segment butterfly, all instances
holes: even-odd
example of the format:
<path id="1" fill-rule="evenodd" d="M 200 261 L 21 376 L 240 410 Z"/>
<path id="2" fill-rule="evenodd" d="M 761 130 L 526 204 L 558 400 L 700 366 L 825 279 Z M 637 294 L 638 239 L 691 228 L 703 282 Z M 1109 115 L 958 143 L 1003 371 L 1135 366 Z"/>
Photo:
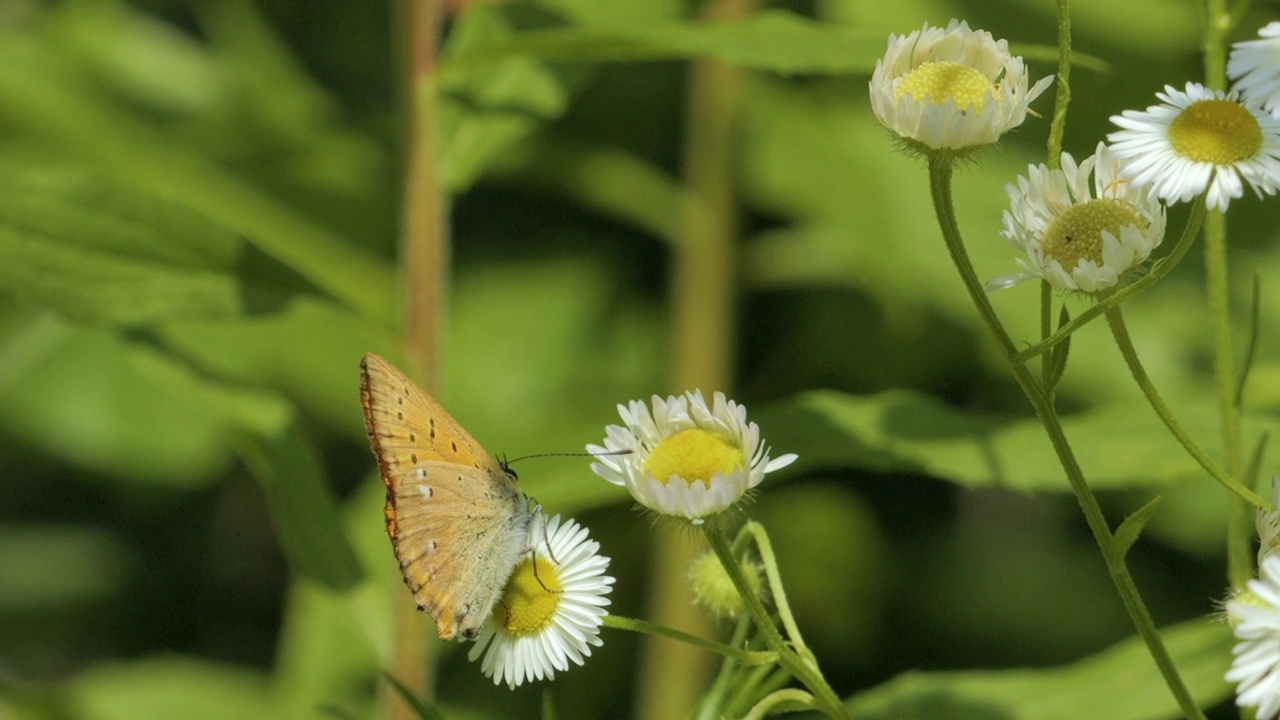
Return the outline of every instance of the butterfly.
<path id="1" fill-rule="evenodd" d="M 541 507 L 520 489 L 515 473 L 496 460 L 434 399 L 387 360 L 373 353 L 361 360 L 361 399 L 366 429 L 386 488 L 385 524 L 405 582 L 421 608 L 433 618 L 442 640 L 460 636 L 474 640 L 480 633 L 515 567 L 530 550 L 531 527 Z"/>

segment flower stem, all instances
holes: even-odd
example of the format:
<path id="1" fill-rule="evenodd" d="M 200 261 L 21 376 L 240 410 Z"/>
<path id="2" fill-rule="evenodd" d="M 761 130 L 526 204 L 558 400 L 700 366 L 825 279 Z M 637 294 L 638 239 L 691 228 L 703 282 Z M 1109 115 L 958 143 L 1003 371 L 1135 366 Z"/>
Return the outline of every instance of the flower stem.
<path id="1" fill-rule="evenodd" d="M 750 588 L 739 564 L 732 552 L 725 531 L 715 523 L 706 523 L 702 527 L 710 545 L 741 596 L 765 644 L 778 654 L 778 664 L 784 668 L 813 694 L 813 705 L 830 717 L 845 719 L 850 717 L 839 698 L 826 682 L 811 656 L 807 659 L 800 656 L 785 642 L 759 598 Z"/>
<path id="2" fill-rule="evenodd" d="M 1218 466 L 1195 442 L 1186 432 L 1166 404 L 1152 383 L 1136 353 L 1119 307 L 1110 307 L 1106 315 L 1108 324 L 1119 349 L 1134 379 L 1159 417 L 1192 458 L 1207 472 L 1236 497 L 1255 507 L 1266 507 L 1265 501 Z"/>
<path id="3" fill-rule="evenodd" d="M 1053 331 L 1052 318 L 1052 287 L 1046 280 L 1040 279 L 1040 336 L 1042 344 L 1050 337 Z M 1051 379 L 1053 362 L 1050 354 L 1041 354 L 1041 384 L 1051 396 L 1055 389 L 1051 385 Z"/>
<path id="4" fill-rule="evenodd" d="M 1239 394 L 1234 391 L 1236 373 L 1231 340 L 1226 221 L 1223 213 L 1215 212 L 1205 222 L 1205 249 L 1207 284 L 1212 339 L 1214 347 L 1214 370 L 1227 471 L 1234 477 L 1241 477 L 1244 470 L 1244 455 L 1241 435 Z M 1206 26 L 1202 44 L 1206 87 L 1217 90 L 1226 89 L 1227 38 L 1243 11 L 1231 12 L 1227 0 L 1206 0 Z M 1252 535 L 1253 531 L 1252 514 L 1249 507 L 1239 499 L 1229 497 L 1228 530 L 1228 577 L 1232 587 L 1241 588 L 1253 575 Z M 1247 1 L 1235 5 L 1248 6 Z"/>
<path id="5" fill-rule="evenodd" d="M 1056 74 L 1056 93 L 1053 117 L 1051 123 L 1047 146 L 1047 166 L 1051 169 L 1060 168 L 1062 147 L 1070 98 L 1071 41 L 1070 0 L 1057 0 L 1058 40 L 1058 64 Z"/>
<path id="6" fill-rule="evenodd" d="M 1186 227 L 1178 242 L 1168 256 L 1156 262 L 1149 273 L 1136 281 L 1100 300 L 1041 342 L 1018 353 L 1015 357 L 1016 362 L 1023 363 L 1045 352 L 1098 316 L 1103 315 L 1108 308 L 1116 306 L 1153 285 L 1174 269 L 1186 255 L 1197 236 L 1206 212 L 1205 200 L 1202 195 L 1192 204 Z"/>
<path id="7" fill-rule="evenodd" d="M 1058 62 L 1056 74 L 1056 91 L 1053 114 L 1046 149 L 1046 165 L 1051 169 L 1060 169 L 1063 139 L 1065 134 L 1068 107 L 1070 102 L 1071 37 L 1070 0 L 1057 0 L 1058 40 Z M 1052 287 L 1045 279 L 1040 280 L 1040 339 L 1043 343 L 1053 332 L 1052 320 Z M 1041 355 L 1041 384 L 1052 398 L 1054 391 L 1051 380 L 1053 361 L 1049 355 Z"/>
<path id="8" fill-rule="evenodd" d="M 723 716 L 734 678 L 741 664 L 733 658 L 726 656 L 712 685 L 704 695 L 695 715 L 695 720 L 715 720 Z M 740 616 L 737 621 L 734 632 L 729 646 L 736 648 L 741 646 L 746 642 L 751 622 L 747 616 Z M 775 658 L 776 654 L 768 653 Z"/>
<path id="9" fill-rule="evenodd" d="M 1234 477 L 1240 477 L 1244 466 L 1240 421 L 1240 407 L 1237 402 L 1236 385 L 1237 372 L 1233 352 L 1230 322 L 1229 271 L 1228 267 L 1225 216 L 1216 212 L 1209 215 L 1205 224 L 1205 254 L 1206 288 L 1214 356 L 1214 374 L 1226 469 Z M 1250 510 L 1245 503 L 1233 498 L 1230 502 L 1228 526 L 1228 578 L 1233 587 L 1243 587 L 1253 573 L 1251 545 L 1252 526 Z"/>
<path id="10" fill-rule="evenodd" d="M 603 617 L 603 625 L 617 629 L 673 639 L 735 660 L 743 664 L 752 665 L 771 663 L 777 661 L 776 653 L 771 651 L 754 651 L 742 650 L 735 647 L 718 643 L 672 628 L 629 617 L 610 614 Z"/>
<path id="11" fill-rule="evenodd" d="M 409 371 L 420 380 L 435 380 L 422 376 L 427 368 L 437 368 L 440 307 L 447 276 L 444 201 L 436 172 L 434 71 L 442 8 L 439 0 L 393 0 L 394 10 L 403 29 L 403 49 L 406 59 L 403 79 L 406 155 L 404 167 L 400 245 L 405 319 L 403 348 Z M 392 653 L 392 673 L 408 692 L 431 701 L 437 643 L 432 643 L 430 627 L 397 578 L 394 647 Z M 393 696 L 386 705 L 389 720 L 408 720 L 419 715 L 401 696 Z"/>
<path id="12" fill-rule="evenodd" d="M 1226 86 L 1226 46 L 1225 41 L 1234 23 L 1233 15 L 1227 10 L 1227 0 L 1206 0 L 1205 5 L 1207 19 L 1202 45 L 1204 60 L 1206 87 L 1216 90 L 1224 90 Z"/>
<path id="13" fill-rule="evenodd" d="M 743 720 L 762 720 L 767 716 L 779 705 L 783 703 L 792 703 L 802 706 L 807 706 L 813 704 L 813 697 L 807 693 L 794 688 L 780 690 L 772 693 L 755 705 L 747 714 L 743 716 Z"/>
<path id="14" fill-rule="evenodd" d="M 779 617 L 793 646 L 803 654 L 808 654 L 808 650 L 801 635 L 789 605 L 785 590 L 782 584 L 777 562 L 768 536 L 763 526 L 759 522 L 749 521 L 740 532 L 750 534 L 761 556 L 761 561 L 764 567 L 774 605 L 778 608 Z"/>
<path id="15" fill-rule="evenodd" d="M 1194 720 L 1205 719 L 1180 676 L 1128 571 L 1122 555 L 1112 552 L 1113 536 L 1095 496 L 1089 487 L 1063 429 L 1055 408 L 1018 355 L 1012 341 L 996 315 L 970 261 L 957 224 L 951 194 L 952 162 L 945 158 L 931 157 L 929 162 L 931 191 L 936 213 L 947 248 L 975 307 L 995 339 L 1011 371 L 1043 424 L 1091 531 L 1104 557 L 1108 571 L 1128 613 L 1185 716 Z"/>

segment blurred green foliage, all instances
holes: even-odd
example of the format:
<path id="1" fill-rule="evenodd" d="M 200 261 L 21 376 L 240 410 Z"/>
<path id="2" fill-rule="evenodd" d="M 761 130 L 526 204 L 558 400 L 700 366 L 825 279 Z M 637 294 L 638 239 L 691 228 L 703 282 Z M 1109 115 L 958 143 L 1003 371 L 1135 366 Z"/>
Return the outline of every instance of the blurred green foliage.
<path id="1" fill-rule="evenodd" d="M 400 328 L 395 250 L 404 157 L 399 14 L 380 2 L 18 0 L 0 5 L 0 468 L 0 717 L 71 719 L 374 717 L 384 697 L 393 593 L 403 593 L 382 527 L 381 493 L 360 424 L 356 367 L 365 351 L 396 357 Z M 1051 4 L 1020 1 L 788 2 L 732 24 L 701 24 L 684 2 L 551 0 L 503 6 L 473 3 L 450 21 L 440 64 L 441 174 L 451 195 L 455 264 L 442 373 L 447 406 L 489 449 L 514 454 L 576 450 L 600 438 L 618 403 L 665 391 L 664 269 L 685 196 L 679 168 L 685 60 L 706 57 L 749 68 L 735 173 L 745 216 L 737 392 L 777 452 L 799 452 L 802 463 L 766 484 L 751 509 L 772 532 L 800 624 L 859 718 L 1173 718 L 1175 708 L 1142 650 L 1129 643 L 1095 654 L 1132 634 L 1041 433 L 975 320 L 933 225 L 923 168 L 895 153 L 867 107 L 866 79 L 889 34 L 961 16 L 1026 52 L 1036 77 L 1051 72 L 1055 29 Z M 1221 594 L 1224 499 L 1148 413 L 1100 325 L 1077 334 L 1059 399 L 1086 472 L 1118 521 L 1158 493 L 1165 499 L 1129 558 L 1159 622 L 1179 625 L 1170 642 L 1198 699 L 1222 701 L 1229 633 L 1202 618 Z M 1159 87 L 1198 78 L 1198 17 L 1190 4 L 1074 2 L 1076 68 L 1067 149 L 1087 156 L 1120 109 L 1150 105 Z M 1194 260 L 1128 307 L 1129 324 L 1155 382 L 1206 448 L 1217 440 L 1199 271 Z M 553 513 L 577 514 L 612 558 L 617 612 L 642 613 L 648 524 L 579 460 L 544 459 L 520 467 L 525 488 Z M 1264 338 L 1247 397 L 1249 441 L 1274 428 L 1280 401 L 1279 303 L 1275 213 L 1249 197 L 1232 207 L 1232 258 L 1236 275 L 1262 274 Z M 997 236 L 1006 182 L 1042 158 L 1047 123 L 1035 118 L 957 177 L 957 205 L 976 266 L 987 278 L 1014 270 L 1010 247 Z M 546 688 L 561 718 L 625 715 L 637 640 L 606 631 L 604 648 Z M 497 689 L 449 645 L 439 684 L 445 717 L 537 717 L 542 688 Z M 1035 337 L 1036 289 L 1022 286 L 993 297 L 1018 339 Z"/>

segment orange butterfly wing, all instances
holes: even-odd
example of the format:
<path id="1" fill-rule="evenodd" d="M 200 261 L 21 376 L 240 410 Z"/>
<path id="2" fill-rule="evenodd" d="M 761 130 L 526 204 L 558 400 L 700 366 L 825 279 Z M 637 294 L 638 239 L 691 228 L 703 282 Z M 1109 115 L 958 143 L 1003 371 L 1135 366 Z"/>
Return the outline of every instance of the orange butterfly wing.
<path id="1" fill-rule="evenodd" d="M 529 545 L 528 530 L 536 504 L 522 493 L 513 479 L 437 402 L 388 361 L 371 353 L 362 360 L 361 397 L 365 423 L 387 492 L 385 511 L 387 530 L 406 582 L 418 603 L 436 621 L 440 636 L 446 640 L 459 633 L 471 639 L 478 635 L 512 571 Z"/>

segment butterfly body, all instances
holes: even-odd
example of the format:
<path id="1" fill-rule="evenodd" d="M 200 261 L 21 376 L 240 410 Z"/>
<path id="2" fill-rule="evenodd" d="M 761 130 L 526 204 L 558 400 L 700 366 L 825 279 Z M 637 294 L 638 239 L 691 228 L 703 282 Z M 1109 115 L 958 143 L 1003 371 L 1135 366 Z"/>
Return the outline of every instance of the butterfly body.
<path id="1" fill-rule="evenodd" d="M 486 452 L 436 401 L 384 358 L 370 354 L 362 361 L 361 397 L 365 423 L 388 495 L 384 510 L 388 534 L 406 583 L 420 607 L 434 618 L 441 638 L 450 639 L 457 634 L 473 639 L 479 634 L 517 563 L 528 552 L 531 525 L 538 514 L 538 504 L 522 492 L 513 474 Z"/>

